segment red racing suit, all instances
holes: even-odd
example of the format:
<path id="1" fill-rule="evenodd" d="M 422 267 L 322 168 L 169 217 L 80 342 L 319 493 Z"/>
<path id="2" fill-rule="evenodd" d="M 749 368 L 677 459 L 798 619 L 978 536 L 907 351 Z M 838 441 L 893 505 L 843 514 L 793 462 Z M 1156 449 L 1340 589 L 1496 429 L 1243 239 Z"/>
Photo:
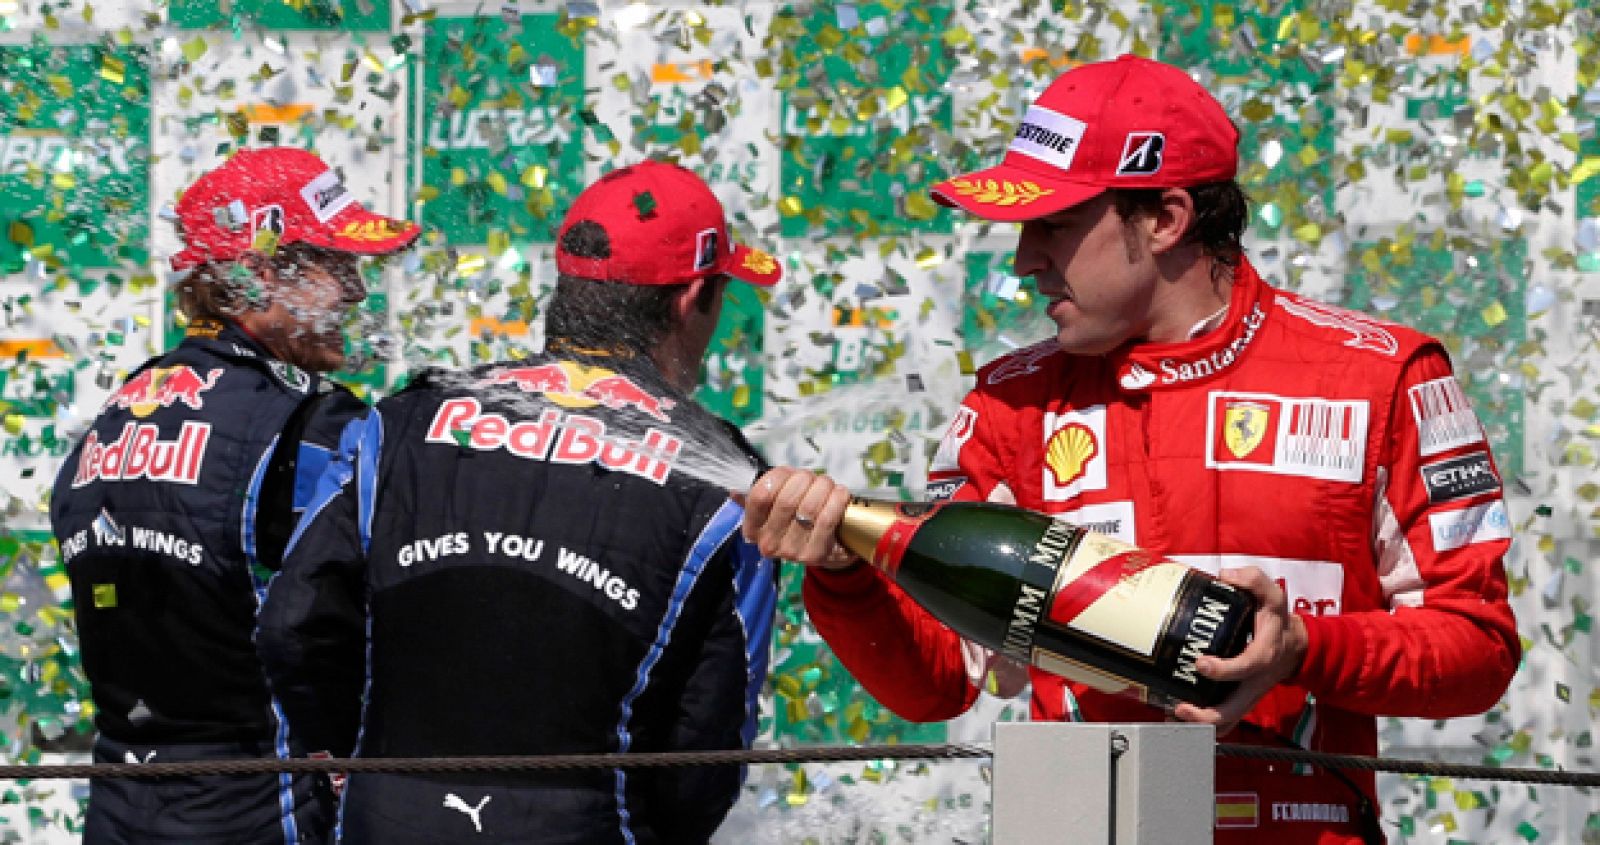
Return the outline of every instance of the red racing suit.
<path id="1" fill-rule="evenodd" d="M 1377 715 L 1441 718 L 1478 713 L 1495 704 L 1509 683 L 1521 654 L 1502 564 L 1511 529 L 1485 435 L 1437 341 L 1412 330 L 1275 290 L 1242 261 L 1223 326 L 1188 342 L 1129 346 L 1103 357 L 1068 356 L 1052 340 L 1005 356 L 984 368 L 950 425 L 928 475 L 934 498 L 1007 501 L 1083 524 L 1206 571 L 1256 565 L 1277 582 L 1307 626 L 1309 646 L 1298 673 L 1269 692 L 1225 741 L 1276 744 L 1286 739 L 1318 751 L 1375 754 Z M 861 565 L 838 571 L 809 569 L 803 587 L 808 613 L 844 664 L 878 700 L 911 721 L 944 721 L 966 711 L 978 694 L 962 641 L 874 569 Z M 1221 757 L 1217 758 L 1217 843 L 1360 843 L 1360 794 L 1373 801 L 1374 777 Z M 1166 715 L 1140 702 L 1031 669 L 1033 720 L 1159 721 Z"/>

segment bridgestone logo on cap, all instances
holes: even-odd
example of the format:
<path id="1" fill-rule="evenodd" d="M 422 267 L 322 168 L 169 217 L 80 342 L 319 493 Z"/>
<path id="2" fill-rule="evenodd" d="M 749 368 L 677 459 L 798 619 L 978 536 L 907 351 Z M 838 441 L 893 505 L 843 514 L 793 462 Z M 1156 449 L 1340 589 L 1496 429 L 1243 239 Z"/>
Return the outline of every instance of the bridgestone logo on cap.
<path id="1" fill-rule="evenodd" d="M 1137 175 L 1151 175 L 1160 171 L 1163 161 L 1164 135 L 1157 132 L 1130 132 L 1126 138 L 1124 147 L 1116 173 L 1120 176 Z"/>
<path id="2" fill-rule="evenodd" d="M 711 228 L 700 231 L 697 235 L 696 257 L 694 271 L 700 271 L 710 268 L 715 265 L 720 254 L 719 249 L 719 234 L 717 229 Z"/>
<path id="3" fill-rule="evenodd" d="M 325 223 L 355 201 L 355 197 L 347 190 L 335 171 L 329 170 L 318 176 L 300 190 L 300 194 L 310 209 L 320 222 Z"/>
<path id="4" fill-rule="evenodd" d="M 1087 124 L 1074 118 L 1034 104 L 1029 108 L 1010 146 L 1011 150 L 1036 159 L 1062 170 L 1069 170 Z"/>

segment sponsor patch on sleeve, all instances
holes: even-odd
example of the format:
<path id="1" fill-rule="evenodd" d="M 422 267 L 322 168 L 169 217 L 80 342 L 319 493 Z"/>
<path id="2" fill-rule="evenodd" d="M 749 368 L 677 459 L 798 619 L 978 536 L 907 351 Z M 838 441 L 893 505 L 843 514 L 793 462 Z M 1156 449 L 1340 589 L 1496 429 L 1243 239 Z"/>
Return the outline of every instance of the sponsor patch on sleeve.
<path id="1" fill-rule="evenodd" d="M 955 416 L 946 430 L 933 460 L 930 465 L 930 473 L 950 472 L 959 469 L 959 460 L 961 450 L 974 433 L 978 418 L 977 412 L 965 404 L 957 408 Z"/>
<path id="2" fill-rule="evenodd" d="M 1507 539 L 1511 536 L 1509 516 L 1503 501 L 1495 501 L 1480 505 L 1454 510 L 1429 514 L 1429 520 L 1435 551 L 1443 552 L 1478 543 Z"/>
<path id="3" fill-rule="evenodd" d="M 1497 491 L 1501 488 L 1488 452 L 1478 451 L 1469 454 L 1424 465 L 1420 470 L 1431 503 L 1439 503 L 1464 498 L 1483 493 Z"/>
<path id="4" fill-rule="evenodd" d="M 1459 382 L 1452 375 L 1414 385 L 1408 391 L 1411 410 L 1417 426 L 1421 456 L 1429 456 L 1467 445 L 1484 442 L 1482 429 Z"/>
<path id="5" fill-rule="evenodd" d="M 967 477 L 954 477 L 934 480 L 930 479 L 926 485 L 926 494 L 929 499 L 935 501 L 943 501 L 951 499 L 967 482 Z"/>

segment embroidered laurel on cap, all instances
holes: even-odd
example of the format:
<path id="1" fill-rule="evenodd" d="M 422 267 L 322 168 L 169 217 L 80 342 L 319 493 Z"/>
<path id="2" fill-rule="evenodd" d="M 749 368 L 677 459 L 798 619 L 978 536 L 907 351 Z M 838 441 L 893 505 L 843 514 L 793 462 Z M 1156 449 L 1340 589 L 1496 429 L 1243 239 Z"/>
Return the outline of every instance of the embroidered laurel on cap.
<path id="1" fill-rule="evenodd" d="M 1037 183 L 1030 181 L 1017 182 L 989 180 L 975 181 L 957 177 L 947 183 L 957 195 L 970 198 L 972 202 L 1001 206 L 1026 205 L 1056 193 L 1053 189 L 1041 187 Z"/>

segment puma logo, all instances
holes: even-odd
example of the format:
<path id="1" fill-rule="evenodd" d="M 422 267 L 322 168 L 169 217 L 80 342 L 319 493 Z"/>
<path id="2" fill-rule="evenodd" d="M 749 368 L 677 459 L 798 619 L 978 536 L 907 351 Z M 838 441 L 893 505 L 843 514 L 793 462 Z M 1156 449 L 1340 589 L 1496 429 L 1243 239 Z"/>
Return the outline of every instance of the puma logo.
<path id="1" fill-rule="evenodd" d="M 448 793 L 445 798 L 443 804 L 445 808 L 460 811 L 471 819 L 477 833 L 482 833 L 482 828 L 480 816 L 483 807 L 491 800 L 493 796 L 484 796 L 477 806 L 468 805 L 465 800 L 453 793 Z"/>

